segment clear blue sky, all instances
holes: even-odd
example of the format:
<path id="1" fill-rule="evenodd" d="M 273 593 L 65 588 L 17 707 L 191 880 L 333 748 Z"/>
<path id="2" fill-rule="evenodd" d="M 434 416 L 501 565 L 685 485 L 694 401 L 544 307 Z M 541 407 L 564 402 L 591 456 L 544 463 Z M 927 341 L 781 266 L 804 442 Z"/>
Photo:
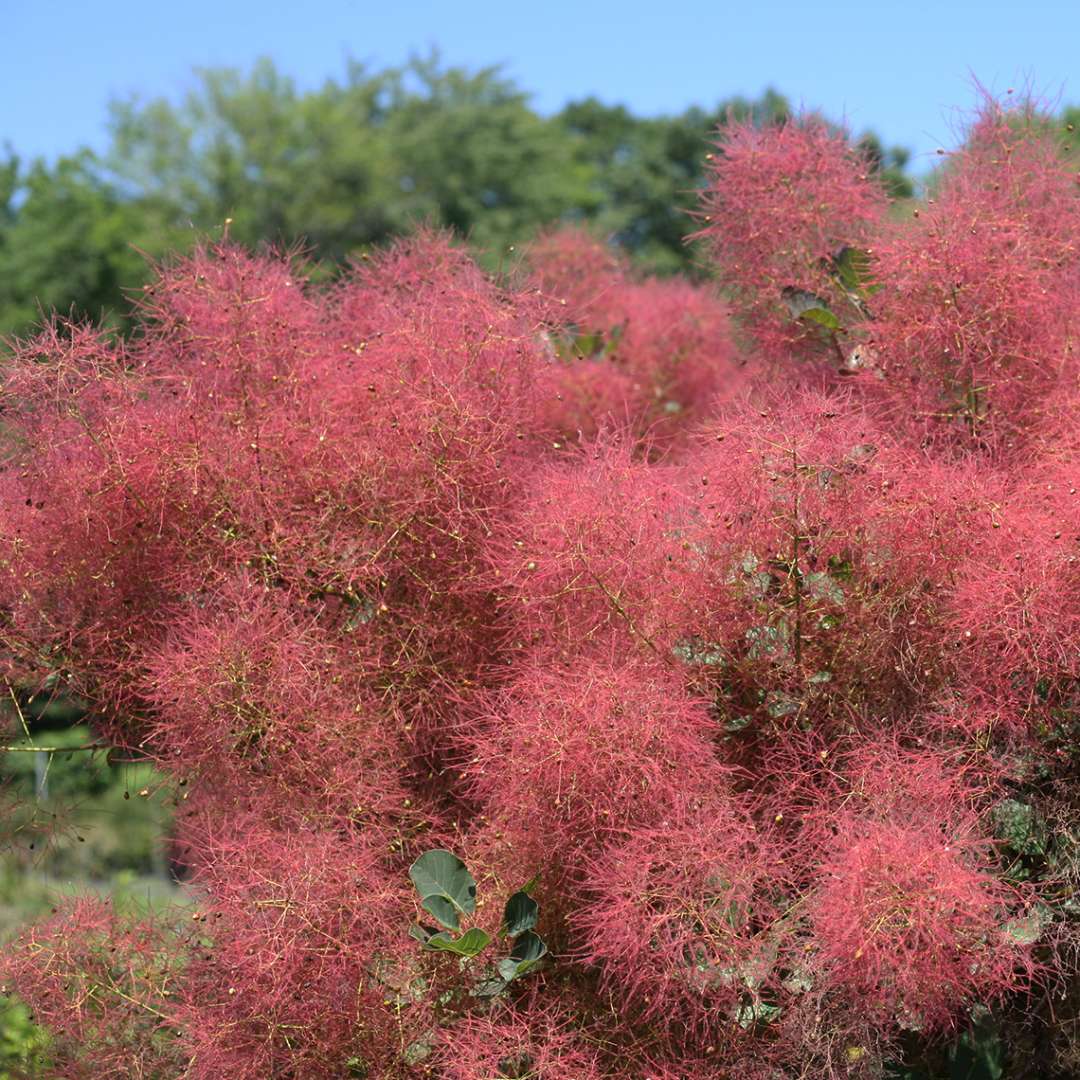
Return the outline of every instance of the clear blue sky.
<path id="1" fill-rule="evenodd" d="M 754 95 L 771 84 L 799 103 L 912 147 L 926 164 L 935 147 L 952 143 L 959 113 L 973 103 L 972 76 L 996 91 L 1029 82 L 1046 95 L 1080 103 L 1080 0 L 1030 0 L 1026 3 L 964 0 L 888 4 L 875 0 L 653 0 L 498 0 L 292 0 L 179 0 L 0 0 L 0 137 L 24 155 L 54 155 L 82 144 L 101 146 L 109 97 L 130 93 L 177 96 L 191 83 L 191 68 L 201 65 L 245 66 L 266 54 L 304 86 L 341 73 L 346 56 L 385 66 L 437 45 L 446 62 L 476 67 L 501 62 L 544 112 L 589 93 L 646 114 L 678 110 L 692 103 L 708 105 L 735 93 Z"/>

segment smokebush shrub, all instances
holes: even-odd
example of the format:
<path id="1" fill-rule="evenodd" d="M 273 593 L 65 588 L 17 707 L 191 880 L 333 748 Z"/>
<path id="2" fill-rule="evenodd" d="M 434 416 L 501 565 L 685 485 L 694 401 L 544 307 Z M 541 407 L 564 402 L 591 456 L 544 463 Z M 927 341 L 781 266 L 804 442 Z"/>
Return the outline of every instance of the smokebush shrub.
<path id="1" fill-rule="evenodd" d="M 0 651 L 10 695 L 78 695 L 96 736 L 161 768 L 177 813 L 173 850 L 194 908 L 143 919 L 85 898 L 62 906 L 4 953 L 2 975 L 51 1033 L 45 1071 L 58 1077 L 652 1079 L 934 1076 L 969 1052 L 1008 1058 L 1011 1077 L 1065 1075 L 1076 1048 L 1042 1021 L 1076 1001 L 1077 757 L 1080 752 L 1080 514 L 1074 337 L 1078 189 L 1049 124 L 1030 103 L 987 103 L 916 216 L 892 213 L 868 163 L 839 130 L 805 117 L 767 128 L 729 124 L 713 156 L 701 223 L 717 273 L 711 284 L 639 279 L 594 238 L 563 228 L 543 236 L 508 282 L 488 279 L 448 237 L 427 231 L 357 265 L 328 291 L 306 282 L 289 258 L 213 246 L 161 269 L 141 300 L 141 330 L 124 344 L 57 322 L 19 345 L 6 371 L 0 506 Z"/>
<path id="2" fill-rule="evenodd" d="M 540 237 L 530 249 L 526 266 L 543 294 L 561 305 L 564 329 L 551 337 L 551 347 L 561 361 L 547 371 L 542 421 L 556 437 L 569 439 L 592 436 L 609 414 L 630 432 L 656 446 L 680 440 L 720 398 L 731 399 L 745 386 L 741 361 L 734 350 L 727 308 L 715 291 L 677 278 L 660 279 L 636 277 L 628 264 L 587 233 L 565 227 Z"/>

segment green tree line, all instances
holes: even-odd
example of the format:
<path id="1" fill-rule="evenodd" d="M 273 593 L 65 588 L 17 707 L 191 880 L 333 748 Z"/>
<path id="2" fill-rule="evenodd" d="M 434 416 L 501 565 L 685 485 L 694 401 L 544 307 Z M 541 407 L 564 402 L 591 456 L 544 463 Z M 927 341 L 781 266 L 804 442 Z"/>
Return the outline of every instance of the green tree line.
<path id="1" fill-rule="evenodd" d="M 592 98 L 571 102 L 554 115 L 541 115 L 530 104 L 528 95 L 497 68 L 469 71 L 426 58 L 378 72 L 350 62 L 342 77 L 304 91 L 266 59 L 247 72 L 219 69 L 198 71 L 193 89 L 181 101 L 128 99 L 111 104 L 107 147 L 98 153 L 83 148 L 52 162 L 22 162 L 10 147 L 0 165 L 0 336 L 24 333 L 50 309 L 125 326 L 130 294 L 147 278 L 147 259 L 186 248 L 230 219 L 230 236 L 244 244 L 302 245 L 327 269 L 422 222 L 450 227 L 468 240 L 495 267 L 544 225 L 560 220 L 588 223 L 657 273 L 694 269 L 694 254 L 684 243 L 710 137 L 730 115 L 776 122 L 790 113 L 789 101 L 772 89 L 756 100 L 737 98 L 667 116 L 643 117 Z M 886 149 L 872 133 L 862 141 L 896 193 L 910 193 L 903 148 Z"/>

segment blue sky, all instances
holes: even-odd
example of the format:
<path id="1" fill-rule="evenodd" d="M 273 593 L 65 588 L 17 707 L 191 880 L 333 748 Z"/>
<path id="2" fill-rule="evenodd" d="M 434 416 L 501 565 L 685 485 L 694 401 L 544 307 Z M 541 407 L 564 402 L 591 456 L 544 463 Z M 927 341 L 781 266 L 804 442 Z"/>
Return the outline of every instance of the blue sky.
<path id="1" fill-rule="evenodd" d="M 0 137 L 23 155 L 54 155 L 82 144 L 101 146 L 109 97 L 130 94 L 179 96 L 191 83 L 191 69 L 200 65 L 246 66 L 266 54 L 303 86 L 340 73 L 349 55 L 382 67 L 437 45 L 446 62 L 474 67 L 502 63 L 542 110 L 555 110 L 566 100 L 591 94 L 647 114 L 677 110 L 693 103 L 709 105 L 735 93 L 754 95 L 771 84 L 795 101 L 914 148 L 918 165 L 929 164 L 935 147 L 954 143 L 958 122 L 974 100 L 973 76 L 997 92 L 1028 83 L 1049 97 L 1080 103 L 1080 0 L 1032 0 L 1025 4 L 962 0 L 884 4 L 876 0 L 770 0 L 669 0 L 647 3 L 636 0 L 500 0 L 310 0 L 226 0 L 171 3 L 139 0 L 0 0 Z"/>

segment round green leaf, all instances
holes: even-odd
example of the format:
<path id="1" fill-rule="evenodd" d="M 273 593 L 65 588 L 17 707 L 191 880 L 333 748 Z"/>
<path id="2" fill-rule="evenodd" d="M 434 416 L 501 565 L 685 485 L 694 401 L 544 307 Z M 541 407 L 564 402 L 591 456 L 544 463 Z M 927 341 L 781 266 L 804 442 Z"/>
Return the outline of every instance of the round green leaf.
<path id="1" fill-rule="evenodd" d="M 503 933 L 515 937 L 520 934 L 535 927 L 538 917 L 538 904 L 525 891 L 518 891 L 513 894 L 506 903 L 503 919 Z"/>
<path id="2" fill-rule="evenodd" d="M 460 923 L 458 911 L 452 901 L 441 895 L 432 895 L 423 898 L 421 906 L 446 928 L 456 930 L 460 928 Z"/>
<path id="3" fill-rule="evenodd" d="M 462 935 L 456 942 L 457 947 L 454 951 L 459 955 L 467 957 L 475 956 L 490 943 L 491 937 L 487 932 L 475 926 Z"/>
<path id="4" fill-rule="evenodd" d="M 547 952 L 547 947 L 543 940 L 532 931 L 528 930 L 521 934 L 516 940 L 510 956 L 499 962 L 498 972 L 507 983 L 528 973 L 536 968 Z"/>
<path id="5" fill-rule="evenodd" d="M 499 961 L 498 968 L 499 973 L 504 983 L 508 983 L 512 981 L 517 977 L 518 971 L 518 963 L 510 958 L 505 958 Z"/>
<path id="6" fill-rule="evenodd" d="M 788 285 L 781 290 L 781 296 L 792 317 L 796 319 L 800 318 L 806 311 L 814 309 L 827 309 L 826 300 L 811 292 Z"/>
<path id="7" fill-rule="evenodd" d="M 446 932 L 440 932 L 430 936 L 424 944 L 424 948 L 431 951 L 440 951 L 449 952 L 462 957 L 472 957 L 477 955 L 491 940 L 490 936 L 480 928 L 472 928 L 458 938 L 454 938 Z"/>
<path id="8" fill-rule="evenodd" d="M 546 944 L 540 936 L 531 931 L 527 931 L 518 937 L 509 955 L 520 963 L 532 963 L 543 957 L 548 952 Z"/>
<path id="9" fill-rule="evenodd" d="M 798 318 L 802 320 L 814 322 L 827 328 L 834 331 L 840 329 L 840 322 L 832 312 L 826 308 L 822 307 L 812 307 L 801 312 Z"/>
<path id="10" fill-rule="evenodd" d="M 452 853 L 443 849 L 433 849 L 420 856 L 410 867 L 409 876 L 422 899 L 422 906 L 445 926 L 455 929 L 459 926 L 458 913 L 470 914 L 475 911 L 476 882 L 461 860 Z"/>

